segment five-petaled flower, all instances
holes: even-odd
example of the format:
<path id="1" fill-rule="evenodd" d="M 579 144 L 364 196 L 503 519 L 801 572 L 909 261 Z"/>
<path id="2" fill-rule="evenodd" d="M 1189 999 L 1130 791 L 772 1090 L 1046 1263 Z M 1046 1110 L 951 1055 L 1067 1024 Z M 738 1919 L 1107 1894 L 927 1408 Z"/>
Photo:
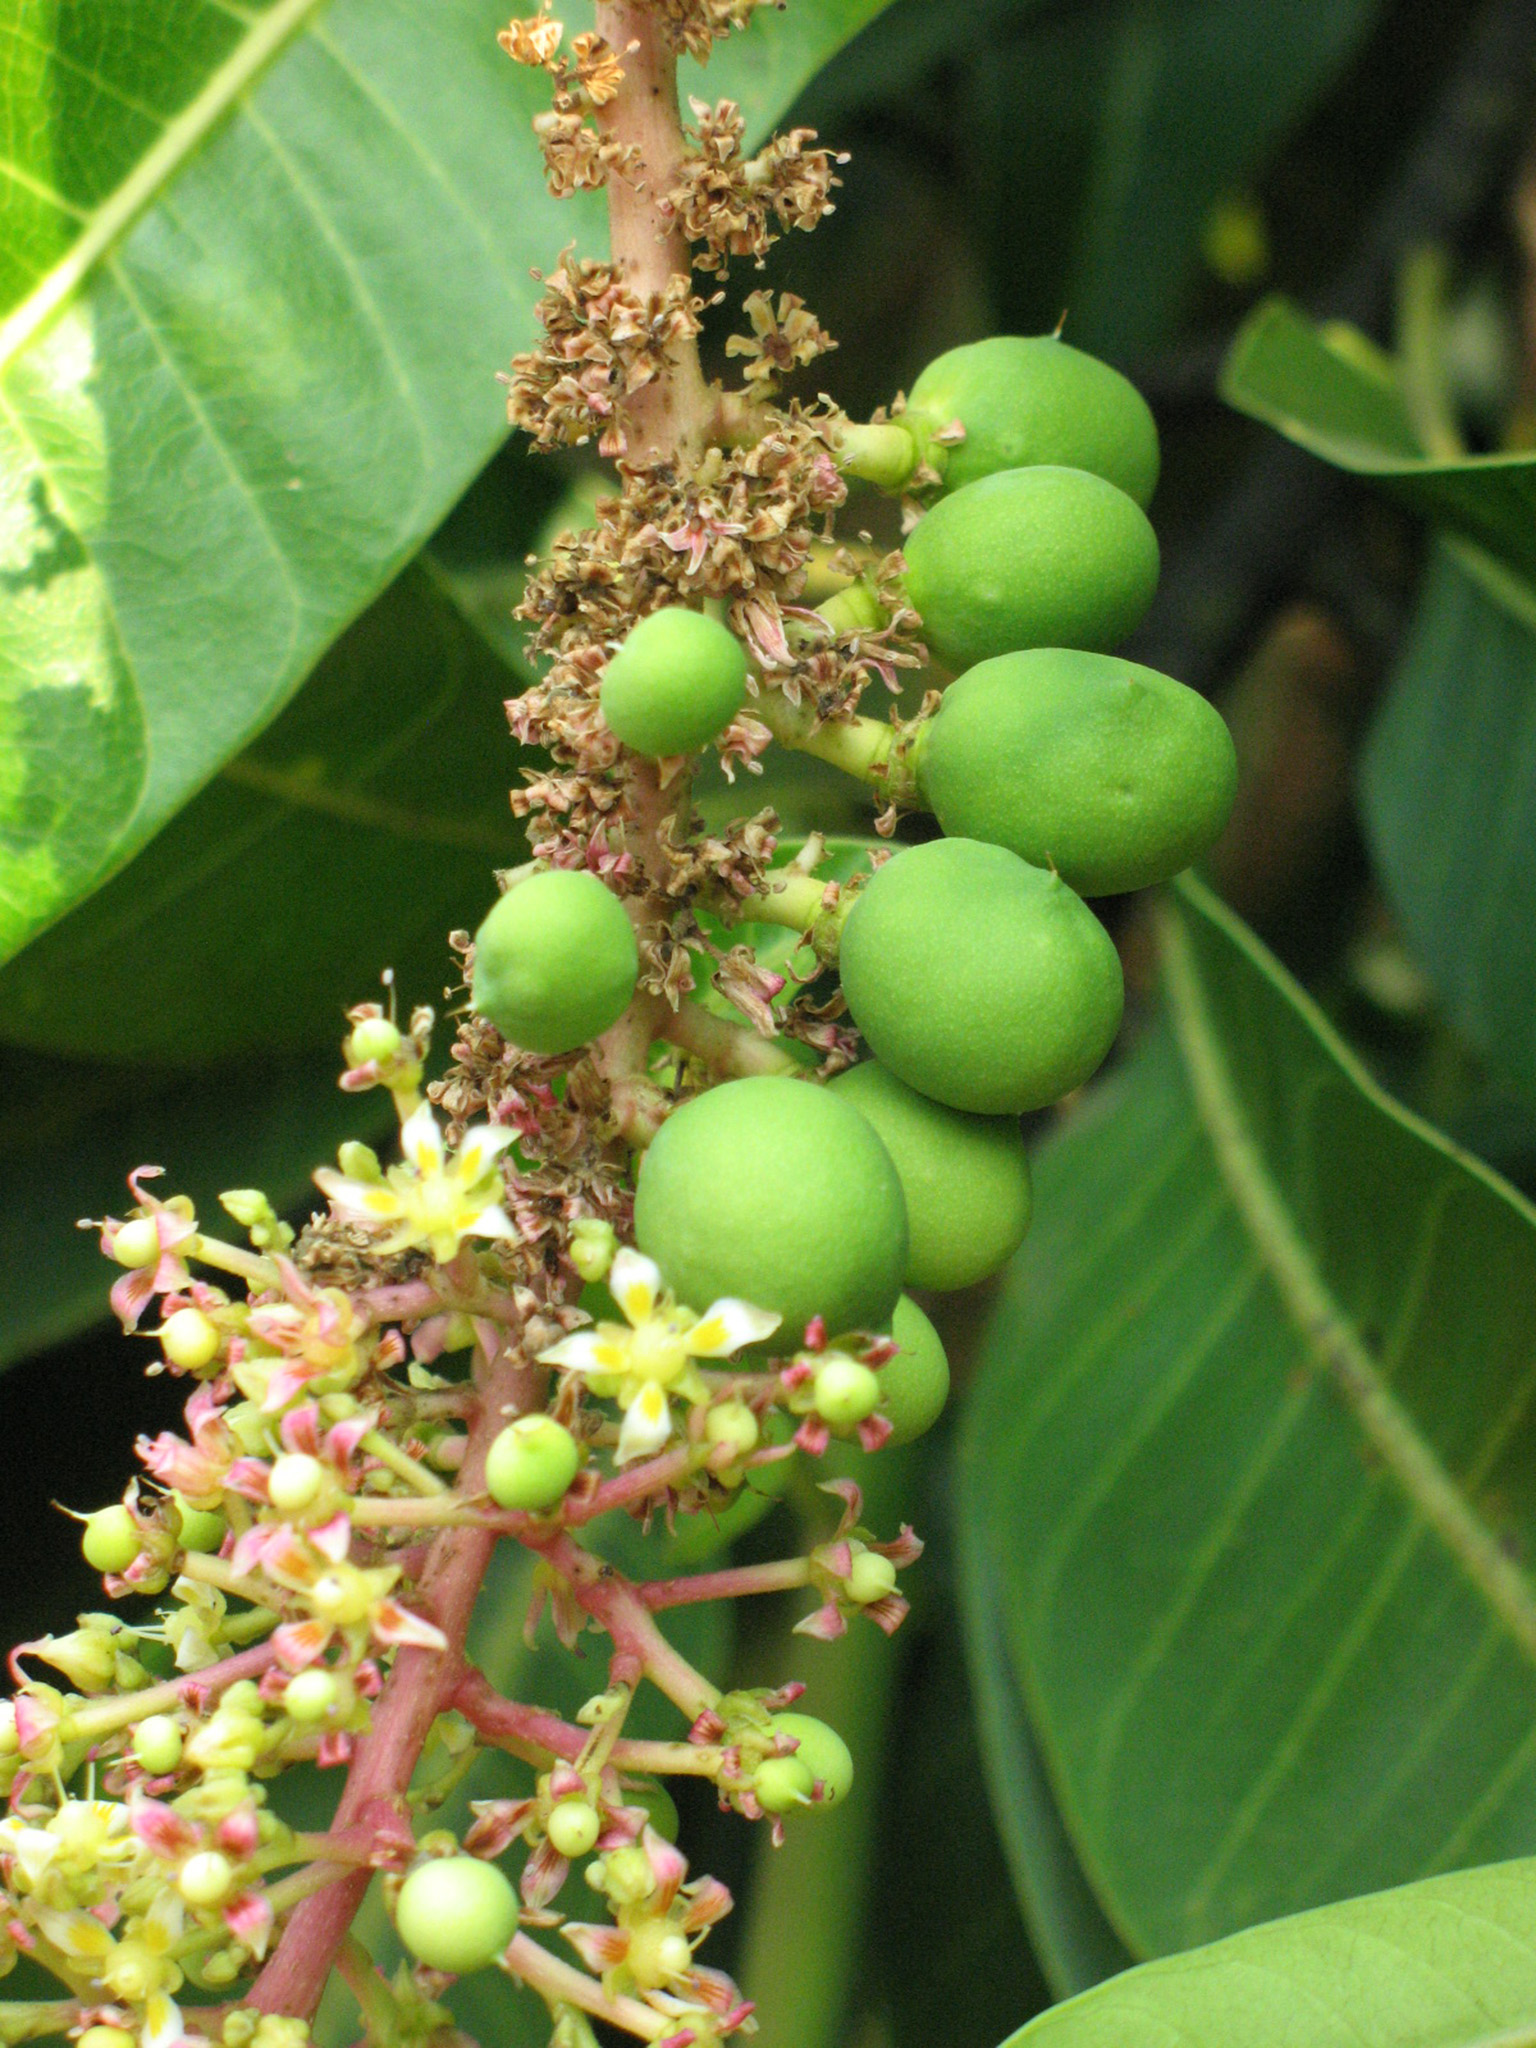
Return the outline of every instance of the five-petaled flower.
<path id="1" fill-rule="evenodd" d="M 495 1161 L 514 1138 L 512 1131 L 483 1124 L 467 1130 L 456 1153 L 448 1154 L 432 1108 L 424 1103 L 402 1124 L 400 1138 L 405 1160 L 388 1168 L 378 1180 L 351 1177 L 331 1168 L 319 1168 L 313 1177 L 341 1216 L 361 1223 L 393 1228 L 373 1249 L 382 1256 L 424 1245 L 441 1265 L 452 1261 L 465 1237 L 516 1238 L 516 1229 L 502 1207 L 503 1188 Z"/>
<path id="2" fill-rule="evenodd" d="M 540 1354 L 540 1361 L 581 1374 L 594 1396 L 616 1399 L 624 1414 L 615 1458 L 619 1464 L 655 1453 L 667 1443 L 674 1427 L 669 1398 L 674 1395 L 691 1404 L 706 1401 L 711 1394 L 694 1361 L 725 1358 L 748 1343 L 764 1341 L 779 1325 L 780 1317 L 735 1298 L 718 1299 L 700 1316 L 680 1305 L 663 1289 L 661 1272 L 652 1260 L 630 1247 L 621 1247 L 614 1257 L 607 1284 L 629 1327 L 605 1322 L 570 1335 Z"/>

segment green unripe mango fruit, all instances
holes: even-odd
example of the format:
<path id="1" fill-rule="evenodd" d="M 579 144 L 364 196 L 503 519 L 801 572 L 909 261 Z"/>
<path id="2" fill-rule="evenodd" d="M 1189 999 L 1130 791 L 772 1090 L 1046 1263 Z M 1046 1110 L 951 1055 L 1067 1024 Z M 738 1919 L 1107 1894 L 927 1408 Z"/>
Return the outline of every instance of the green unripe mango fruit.
<path id="1" fill-rule="evenodd" d="M 1015 1114 L 1053 1102 L 1085 1081 L 1100 1064 L 1119 1028 L 1124 986 L 1114 945 L 1089 908 L 1058 876 L 1028 864 L 1006 849 L 956 837 L 908 848 L 881 867 L 855 901 L 842 932 L 839 962 L 843 989 L 855 1021 L 878 1061 L 911 1087 L 952 1108 L 990 1115 Z"/>
<path id="2" fill-rule="evenodd" d="M 678 606 L 661 609 L 637 622 L 605 667 L 600 688 L 600 705 L 608 725 L 623 744 L 650 758 L 692 753 L 704 747 L 730 723 L 746 700 L 747 661 L 744 649 L 727 627 L 705 613 Z"/>
<path id="3" fill-rule="evenodd" d="M 799 1345 L 805 1325 L 820 1314 L 829 1333 L 886 1327 L 896 1302 L 907 1257 L 907 1221 L 900 1180 L 878 1136 L 858 1111 L 816 1084 L 780 1077 L 753 1077 L 723 1083 L 688 1101 L 670 1116 L 644 1155 L 638 1177 L 634 1232 L 640 1249 L 655 1260 L 679 1301 L 701 1312 L 717 1297 L 738 1297 L 782 1317 L 780 1329 L 761 1349 L 785 1355 Z"/>
<path id="4" fill-rule="evenodd" d="M 1001 471 L 964 486 L 926 512 L 905 543 L 907 594 L 922 618 L 924 638 L 936 659 L 954 671 L 1020 649 L 1055 645 L 1107 651 L 1129 634 L 1145 614 L 1157 587 L 1160 551 L 1152 528 L 1141 508 L 1119 488 L 1079 469 L 1046 465 Z"/>
<path id="5" fill-rule="evenodd" d="M 888 1445 L 894 1447 L 909 1443 L 927 1432 L 940 1417 L 949 1395 L 950 1375 L 946 1353 L 931 1320 L 905 1294 L 899 1299 L 892 1321 L 892 1337 L 901 1349 L 879 1371 L 882 1393 L 882 1411 L 893 1426 Z"/>
<path id="6" fill-rule="evenodd" d="M 1238 771 L 1233 743 L 1222 716 L 1196 692 L 1154 670 L 1106 654 L 1042 647 L 985 661 L 953 682 L 915 751 L 919 789 L 946 832 L 1004 846 L 1036 865 L 1053 867 L 1074 890 L 1091 897 L 1139 888 L 1170 878 L 1199 857 L 1219 836 L 1231 811 Z"/>
<path id="7" fill-rule="evenodd" d="M 903 1187 L 910 1227 L 906 1285 L 938 1290 L 960 1289 L 983 1279 L 1006 1263 L 1023 1239 L 1031 1217 L 1031 1185 L 1027 1155 L 1020 1127 L 1014 1117 L 980 1117 L 947 1107 L 916 1091 L 872 1059 L 846 1071 L 829 1084 L 833 1093 L 850 1102 L 870 1121 L 892 1158 Z"/>
<path id="8" fill-rule="evenodd" d="M 936 430 L 958 418 L 965 430 L 965 440 L 948 448 L 943 474 L 946 487 L 954 489 L 1001 470 L 1041 464 L 1061 465 L 1089 472 L 1113 484 L 1145 508 L 1155 490 L 1160 464 L 1158 435 L 1150 408 L 1133 385 L 1110 366 L 1055 337 L 1000 335 L 953 349 L 938 357 L 922 373 L 909 394 L 909 413 L 922 416 Z"/>
<path id="9" fill-rule="evenodd" d="M 794 1760 L 804 1766 L 822 1789 L 821 1804 L 827 1808 L 838 1803 L 851 1791 L 854 1775 L 853 1759 L 842 1737 L 827 1724 L 814 1717 L 794 1712 L 784 1712 L 770 1717 L 774 1734 L 793 1738 L 798 1746 L 792 1753 Z"/>
<path id="10" fill-rule="evenodd" d="M 395 1902 L 395 1927 L 404 1946 L 419 1961 L 434 1969 L 461 1975 L 487 1966 L 505 1949 L 518 1927 L 518 1900 L 508 1879 L 497 1866 L 465 1854 L 421 1863 L 404 1880 Z"/>
<path id="11" fill-rule="evenodd" d="M 544 869 L 527 876 L 504 893 L 476 932 L 471 994 L 474 1008 L 517 1047 L 549 1056 L 573 1051 L 606 1031 L 629 1006 L 638 972 L 638 951 L 633 928 L 618 898 L 587 871 Z"/>

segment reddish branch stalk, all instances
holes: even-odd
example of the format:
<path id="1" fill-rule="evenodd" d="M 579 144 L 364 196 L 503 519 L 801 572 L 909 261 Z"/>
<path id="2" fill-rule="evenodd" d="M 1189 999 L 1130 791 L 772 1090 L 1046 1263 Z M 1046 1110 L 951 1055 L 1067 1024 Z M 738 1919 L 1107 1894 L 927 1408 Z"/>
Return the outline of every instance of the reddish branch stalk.
<path id="1" fill-rule="evenodd" d="M 447 1636 L 446 1652 L 400 1648 L 349 1772 L 333 1829 L 371 1826 L 404 1842 L 408 1833 L 404 1794 L 436 1717 L 454 1704 L 490 1709 L 464 1665 L 464 1645 L 475 1600 L 498 1536 L 495 1528 L 463 1526 L 443 1530 L 432 1543 L 415 1603 Z M 689 246 L 663 223 L 658 200 L 675 184 L 684 149 L 677 104 L 675 58 L 661 30 L 660 12 L 643 0 L 597 0 L 596 25 L 624 65 L 624 85 L 596 118 L 605 138 L 639 151 L 634 177 L 609 182 L 612 257 L 630 286 L 643 295 L 662 292 L 674 274 L 690 275 Z M 615 1671 L 635 1678 L 643 1671 L 690 1715 L 715 1702 L 717 1691 L 666 1643 L 636 1591 L 560 1531 L 537 1546 L 568 1581 L 578 1604 L 613 1637 Z M 370 1880 L 365 1869 L 334 1883 L 299 1905 L 249 1998 L 258 2009 L 309 2017 L 318 2003 Z M 625 406 L 624 421 L 632 457 L 688 463 L 702 454 L 713 410 L 691 338 L 673 344 L 665 371 Z M 625 1136 L 644 1140 L 648 1111 L 642 1079 L 658 1014 L 658 998 L 641 996 L 598 1050 L 599 1063 L 615 1092 L 616 1123 Z M 671 905 L 659 885 L 666 871 L 658 843 L 670 813 L 689 803 L 686 781 L 664 795 L 653 765 L 631 760 L 631 852 L 652 887 L 632 905 L 638 923 L 667 917 Z M 504 1364 L 489 1376 L 454 1494 L 465 1502 L 481 1491 L 485 1454 L 510 1405 L 527 1406 L 529 1372 Z M 522 1976 L 590 2007 L 585 1980 L 521 1935 L 514 1944 Z M 519 1734 L 559 1755 L 567 1753 L 563 1724 L 537 1714 Z M 404 1314 L 427 1307 L 406 1289 L 374 1290 L 373 1306 Z M 622 2017 L 635 2032 L 655 2033 L 656 2015 L 639 2006 Z M 619 1482 L 603 1490 L 606 1506 L 615 1504 Z"/>

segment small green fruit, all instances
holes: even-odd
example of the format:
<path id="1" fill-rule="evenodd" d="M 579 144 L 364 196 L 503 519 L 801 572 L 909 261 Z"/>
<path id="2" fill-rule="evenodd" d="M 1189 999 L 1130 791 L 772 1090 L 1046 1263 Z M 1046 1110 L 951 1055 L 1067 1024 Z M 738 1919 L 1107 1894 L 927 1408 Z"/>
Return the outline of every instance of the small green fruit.
<path id="1" fill-rule="evenodd" d="M 873 1604 L 893 1592 L 897 1583 L 897 1570 L 890 1558 L 876 1551 L 866 1550 L 854 1558 L 847 1579 L 848 1596 L 861 1605 Z"/>
<path id="2" fill-rule="evenodd" d="M 889 1444 L 894 1448 L 924 1435 L 940 1417 L 948 1397 L 950 1378 L 947 1358 L 936 1329 L 921 1309 L 905 1295 L 899 1301 L 892 1321 L 892 1337 L 901 1349 L 880 1370 L 882 1411 L 893 1426 Z"/>
<path id="3" fill-rule="evenodd" d="M 881 1399 L 880 1379 L 872 1368 L 852 1358 L 833 1357 L 817 1370 L 813 1384 L 816 1409 L 825 1422 L 835 1429 L 852 1428 L 873 1414 Z"/>
<path id="4" fill-rule="evenodd" d="M 326 1485 L 326 1470 L 318 1458 L 304 1452 L 289 1452 L 280 1456 L 273 1462 L 268 1475 L 268 1499 L 280 1515 L 300 1515 L 317 1501 Z"/>
<path id="5" fill-rule="evenodd" d="M 810 1805 L 813 1796 L 814 1780 L 811 1772 L 794 1754 L 781 1757 L 771 1756 L 759 1763 L 752 1780 L 752 1790 L 765 1813 L 779 1815 Z"/>
<path id="6" fill-rule="evenodd" d="M 392 1021 L 384 1017 L 369 1017 L 355 1025 L 346 1042 L 345 1053 L 352 1066 L 359 1067 L 369 1062 L 384 1062 L 394 1058 L 403 1045 L 403 1035 Z"/>
<path id="7" fill-rule="evenodd" d="M 173 1716 L 161 1714 L 148 1716 L 137 1725 L 132 1738 L 133 1754 L 142 1768 L 154 1776 L 163 1776 L 175 1770 L 181 1759 L 183 1747 L 183 1734 L 179 1723 Z"/>
<path id="8" fill-rule="evenodd" d="M 680 1829 L 680 1817 L 674 1800 L 665 1784 L 652 1778 L 639 1785 L 626 1786 L 623 1795 L 624 1804 L 646 1810 L 649 1825 L 666 1841 L 675 1843 Z"/>
<path id="9" fill-rule="evenodd" d="M 198 1852 L 189 1857 L 177 1876 L 177 1888 L 184 1900 L 196 1909 L 210 1909 L 222 1903 L 228 1896 L 234 1884 L 234 1870 L 228 1859 L 217 1850 Z"/>
<path id="10" fill-rule="evenodd" d="M 587 871 L 543 869 L 526 877 L 498 899 L 476 933 L 472 989 L 473 1006 L 514 1045 L 537 1054 L 554 1055 L 575 1050 L 607 1030 L 629 1006 L 638 972 L 638 952 L 633 928 L 618 898 Z"/>
<path id="11" fill-rule="evenodd" d="M 340 1698 L 340 1689 L 337 1678 L 329 1671 L 319 1667 L 312 1667 L 290 1678 L 283 1694 L 282 1708 L 292 1720 L 302 1725 L 317 1723 L 331 1715 Z"/>
<path id="12" fill-rule="evenodd" d="M 138 1555 L 141 1547 L 140 1536 L 133 1516 L 126 1505 L 115 1504 L 85 1517 L 81 1549 L 86 1562 L 103 1574 L 116 1574 L 125 1571 Z"/>
<path id="13" fill-rule="evenodd" d="M 157 1224 L 151 1215 L 129 1219 L 118 1228 L 112 1240 L 112 1255 L 116 1262 L 134 1270 L 157 1264 L 161 1254 L 160 1242 Z"/>
<path id="14" fill-rule="evenodd" d="M 474 1857 L 459 1855 L 419 1864 L 404 1880 L 395 1903 L 395 1926 L 403 1944 L 417 1960 L 434 1969 L 461 1975 L 489 1965 L 506 1948 L 518 1926 L 519 1908 L 511 1884 L 498 1867 Z"/>
<path id="15" fill-rule="evenodd" d="M 635 1216 L 636 1240 L 681 1302 L 700 1311 L 722 1296 L 742 1298 L 783 1318 L 767 1349 L 793 1351 L 811 1317 L 821 1315 L 829 1332 L 885 1328 L 899 1293 L 908 1248 L 905 1206 L 895 1168 L 871 1126 L 856 1110 L 813 1083 L 775 1077 L 750 1077 L 712 1088 L 676 1109 L 645 1153 L 639 1171 Z"/>
<path id="16" fill-rule="evenodd" d="M 177 1492 L 172 1495 L 179 1518 L 177 1539 L 184 1550 L 202 1554 L 216 1554 L 222 1546 L 227 1530 L 227 1523 L 221 1514 L 196 1508 L 187 1501 L 181 1493 Z"/>
<path id="17" fill-rule="evenodd" d="M 605 667 L 599 694 L 607 724 L 623 744 L 650 758 L 693 753 L 704 747 L 730 723 L 746 700 L 747 659 L 743 648 L 729 629 L 707 614 L 682 607 L 668 607 L 652 613 L 635 625 Z"/>
<path id="18" fill-rule="evenodd" d="M 954 671 L 1020 649 L 1046 646 L 1109 650 L 1141 620 L 1155 593 L 1159 570 L 1159 548 L 1149 521 L 1134 500 L 1105 480 L 1078 469 L 1046 465 L 1001 471 L 973 482 L 942 500 L 921 519 L 905 544 L 907 593 L 922 619 L 923 636 L 937 660 Z"/>
<path id="19" fill-rule="evenodd" d="M 1005 846 L 1036 865 L 1053 867 L 1072 888 L 1089 897 L 1140 888 L 1168 879 L 1199 857 L 1224 829 L 1235 796 L 1237 767 L 1232 740 L 1221 714 L 1195 692 L 1157 671 L 1106 654 L 1044 647 L 986 660 L 953 683 L 919 742 L 916 759 L 920 789 L 946 832 Z"/>
<path id="20" fill-rule="evenodd" d="M 943 478 L 951 490 L 1000 470 L 1043 464 L 1067 466 L 1100 476 L 1146 507 L 1156 486 L 1160 462 L 1157 430 L 1150 410 L 1135 386 L 1108 365 L 1053 336 L 1002 335 L 952 349 L 927 366 L 909 393 L 909 410 L 936 430 L 957 418 L 965 428 L 965 440 L 948 449 Z"/>
<path id="21" fill-rule="evenodd" d="M 198 1309 L 189 1306 L 173 1311 L 158 1333 L 167 1362 L 181 1370 L 198 1371 L 212 1362 L 220 1351 L 220 1335 L 214 1323 Z"/>
<path id="22" fill-rule="evenodd" d="M 828 1807 L 839 1803 L 851 1790 L 854 1774 L 853 1758 L 841 1737 L 824 1722 L 800 1713 L 789 1712 L 772 1715 L 772 1728 L 776 1734 L 793 1738 L 799 1745 L 792 1754 L 795 1761 L 803 1765 L 822 1788 L 821 1804 Z"/>
<path id="23" fill-rule="evenodd" d="M 601 1832 L 600 1813 L 586 1800 L 574 1797 L 559 1801 L 551 1811 L 546 1830 L 549 1841 L 558 1854 L 572 1860 L 588 1854 L 595 1845 Z"/>
<path id="24" fill-rule="evenodd" d="M 954 1108 L 995 1115 L 1042 1107 L 1082 1084 L 1100 1064 L 1118 1029 L 1123 1005 L 1123 979 L 1114 946 L 1092 912 L 1060 879 L 1001 848 L 966 839 L 945 839 L 906 849 L 880 868 L 856 900 L 842 932 L 839 963 L 844 993 L 855 1020 L 881 1063 L 916 1090 Z"/>
<path id="25" fill-rule="evenodd" d="M 487 1453 L 485 1483 L 491 1498 L 502 1508 L 539 1513 L 556 1505 L 564 1496 L 575 1477 L 580 1461 L 579 1447 L 570 1431 L 549 1415 L 531 1414 L 520 1417 L 498 1434 Z"/>
<path id="26" fill-rule="evenodd" d="M 1016 1118 L 983 1118 L 945 1107 L 913 1089 L 872 1059 L 846 1071 L 829 1083 L 833 1093 L 854 1105 L 878 1133 L 901 1179 L 909 1221 L 909 1252 L 905 1284 L 939 1291 L 963 1288 L 983 1279 L 1004 1265 L 1025 1237 L 1031 1216 L 1031 1186 L 1027 1152 Z"/>

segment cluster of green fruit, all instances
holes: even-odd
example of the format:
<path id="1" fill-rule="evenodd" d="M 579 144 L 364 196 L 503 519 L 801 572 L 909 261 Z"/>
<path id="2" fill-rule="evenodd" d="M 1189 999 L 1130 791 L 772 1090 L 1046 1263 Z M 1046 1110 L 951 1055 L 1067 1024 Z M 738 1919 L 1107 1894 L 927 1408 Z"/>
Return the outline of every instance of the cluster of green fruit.
<path id="1" fill-rule="evenodd" d="M 645 1153 L 637 1176 L 636 1239 L 685 1303 L 737 1295 L 782 1316 L 782 1343 L 819 1315 L 829 1332 L 894 1328 L 923 1386 L 904 1404 L 902 1360 L 881 1376 L 902 1435 L 926 1425 L 946 1375 L 935 1337 L 901 1287 L 958 1288 L 983 1278 L 1007 1261 L 1028 1228 L 1031 1189 L 1017 1118 L 1076 1089 L 1101 1063 L 1119 1027 L 1124 993 L 1116 949 L 1083 899 L 1166 880 L 1212 844 L 1235 793 L 1235 758 L 1224 721 L 1192 690 L 1109 652 L 1143 615 L 1156 587 L 1159 551 L 1144 509 L 1159 470 L 1156 431 L 1145 403 L 1125 378 L 1059 340 L 1002 337 L 950 352 L 927 369 L 895 421 L 850 433 L 847 466 L 859 470 L 863 434 L 877 434 L 886 481 L 940 472 L 943 492 L 909 536 L 906 587 L 937 660 L 960 673 L 908 745 L 913 781 L 947 836 L 900 851 L 845 897 L 836 944 L 843 994 L 873 1057 L 822 1088 L 768 1076 L 724 1082 L 676 1110 Z M 634 931 L 620 901 L 591 874 L 537 870 L 508 891 L 477 935 L 473 1001 L 513 1042 L 539 1053 L 570 1052 L 615 1023 L 632 997 L 638 967 Z M 737 638 L 709 614 L 675 607 L 642 619 L 608 661 L 601 688 L 602 712 L 620 742 L 651 758 L 694 752 L 711 741 L 744 705 L 749 667 Z M 892 434 L 910 451 L 891 467 Z"/>

